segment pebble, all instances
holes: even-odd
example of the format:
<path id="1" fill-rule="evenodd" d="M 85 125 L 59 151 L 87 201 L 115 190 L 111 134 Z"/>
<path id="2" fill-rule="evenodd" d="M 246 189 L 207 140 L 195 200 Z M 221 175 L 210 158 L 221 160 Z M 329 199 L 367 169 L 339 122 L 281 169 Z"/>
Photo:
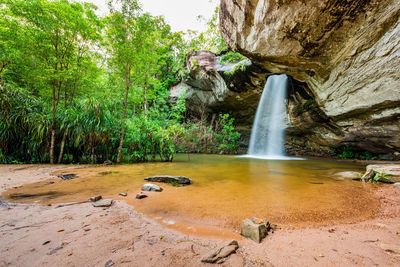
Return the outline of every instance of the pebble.
<path id="1" fill-rule="evenodd" d="M 138 193 L 136 196 L 136 199 L 141 199 L 149 197 L 148 196 L 142 193 Z"/>
<path id="2" fill-rule="evenodd" d="M 94 202 L 98 201 L 102 199 L 102 196 L 100 195 L 98 196 L 96 196 L 89 198 L 89 201 Z"/>
<path id="3" fill-rule="evenodd" d="M 105 267 L 109 267 L 114 265 L 114 263 L 111 259 L 107 261 L 105 265 Z"/>

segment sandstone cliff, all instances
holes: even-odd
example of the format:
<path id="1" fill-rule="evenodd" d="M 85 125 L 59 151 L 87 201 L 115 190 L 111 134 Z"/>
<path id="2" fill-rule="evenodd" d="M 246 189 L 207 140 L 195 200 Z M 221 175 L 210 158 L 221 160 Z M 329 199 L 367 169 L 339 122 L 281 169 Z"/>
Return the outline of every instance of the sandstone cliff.
<path id="1" fill-rule="evenodd" d="M 289 107 L 292 126 L 289 130 L 289 141 L 304 143 L 311 147 L 326 149 L 330 147 L 348 146 L 377 153 L 392 153 L 400 150 L 400 0 L 230 0 L 221 0 L 220 17 L 220 28 L 223 37 L 230 48 L 243 54 L 270 73 L 285 73 L 290 75 L 299 83 L 304 82 L 308 92 L 306 96 L 293 92 Z"/>

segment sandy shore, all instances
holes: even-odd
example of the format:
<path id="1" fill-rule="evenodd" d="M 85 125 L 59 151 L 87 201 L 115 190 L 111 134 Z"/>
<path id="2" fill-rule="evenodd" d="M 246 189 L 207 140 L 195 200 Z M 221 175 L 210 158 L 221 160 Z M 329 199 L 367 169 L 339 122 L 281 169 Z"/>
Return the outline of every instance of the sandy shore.
<path id="1" fill-rule="evenodd" d="M 208 266 L 200 262 L 201 257 L 210 250 L 229 241 L 189 236 L 163 227 L 145 216 L 137 212 L 130 206 L 121 201 L 116 201 L 111 208 L 95 208 L 89 203 L 60 207 L 55 206 L 47 207 L 36 205 L 16 205 L 0 203 L 0 266 L 105 266 L 107 261 L 112 260 L 116 266 Z M 375 193 L 381 204 L 379 211 L 374 219 L 358 223 L 314 228 L 279 230 L 265 238 L 261 244 L 238 237 L 239 247 L 237 253 L 229 257 L 222 266 L 400 266 L 400 190 L 390 186 L 384 186 Z M 0 191 L 27 183 L 49 179 L 51 172 L 75 166 L 23 165 L 0 165 Z"/>

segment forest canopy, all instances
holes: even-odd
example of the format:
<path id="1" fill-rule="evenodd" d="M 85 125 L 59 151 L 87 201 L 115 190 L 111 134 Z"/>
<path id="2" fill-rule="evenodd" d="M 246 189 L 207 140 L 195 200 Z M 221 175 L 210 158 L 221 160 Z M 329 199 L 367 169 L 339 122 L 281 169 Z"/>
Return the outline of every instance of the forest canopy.
<path id="1" fill-rule="evenodd" d="M 209 125 L 204 118 L 190 119 L 186 118 L 184 94 L 175 104 L 168 101 L 170 87 L 185 79 L 188 73 L 185 63 L 186 56 L 190 50 L 207 49 L 217 53 L 227 49 L 218 31 L 218 8 L 208 24 L 206 32 L 173 32 L 163 17 L 152 15 L 142 11 L 140 2 L 135 0 L 113 0 L 108 2 L 109 12 L 104 18 L 96 15 L 96 5 L 65 0 L 0 0 L 0 163 L 37 162 L 64 163 L 75 162 L 101 163 L 107 160 L 118 162 L 141 162 L 151 160 L 172 161 L 177 152 L 189 152 L 230 153 L 237 148 L 239 135 L 233 128 L 233 119 L 226 114 L 220 114 L 214 125 Z"/>

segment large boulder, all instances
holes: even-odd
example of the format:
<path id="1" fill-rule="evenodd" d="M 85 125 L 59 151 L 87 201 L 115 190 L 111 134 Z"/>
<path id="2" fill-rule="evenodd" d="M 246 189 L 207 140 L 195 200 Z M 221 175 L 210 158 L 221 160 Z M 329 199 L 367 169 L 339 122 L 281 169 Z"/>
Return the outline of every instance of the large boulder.
<path id="1" fill-rule="evenodd" d="M 287 73 L 297 81 L 305 83 L 310 97 L 289 102 L 290 120 L 293 127 L 289 133 L 289 140 L 292 136 L 299 143 L 317 147 L 346 146 L 378 153 L 392 153 L 400 150 L 400 19 L 400 0 L 377 0 L 355 1 L 331 0 L 221 0 L 220 13 L 220 24 L 221 34 L 230 48 L 243 54 L 252 60 L 253 64 L 260 66 L 268 73 Z"/>
<path id="2" fill-rule="evenodd" d="M 208 116 L 221 112 L 230 113 L 236 118 L 237 122 L 246 125 L 251 125 L 268 73 L 266 70 L 248 60 L 244 60 L 236 63 L 228 63 L 222 64 L 218 61 L 221 57 L 209 51 L 191 51 L 187 57 L 186 64 L 189 71 L 189 76 L 187 80 L 181 82 L 170 89 L 170 101 L 176 102 L 178 98 L 184 94 L 186 101 L 186 107 L 188 111 L 197 117 Z"/>

